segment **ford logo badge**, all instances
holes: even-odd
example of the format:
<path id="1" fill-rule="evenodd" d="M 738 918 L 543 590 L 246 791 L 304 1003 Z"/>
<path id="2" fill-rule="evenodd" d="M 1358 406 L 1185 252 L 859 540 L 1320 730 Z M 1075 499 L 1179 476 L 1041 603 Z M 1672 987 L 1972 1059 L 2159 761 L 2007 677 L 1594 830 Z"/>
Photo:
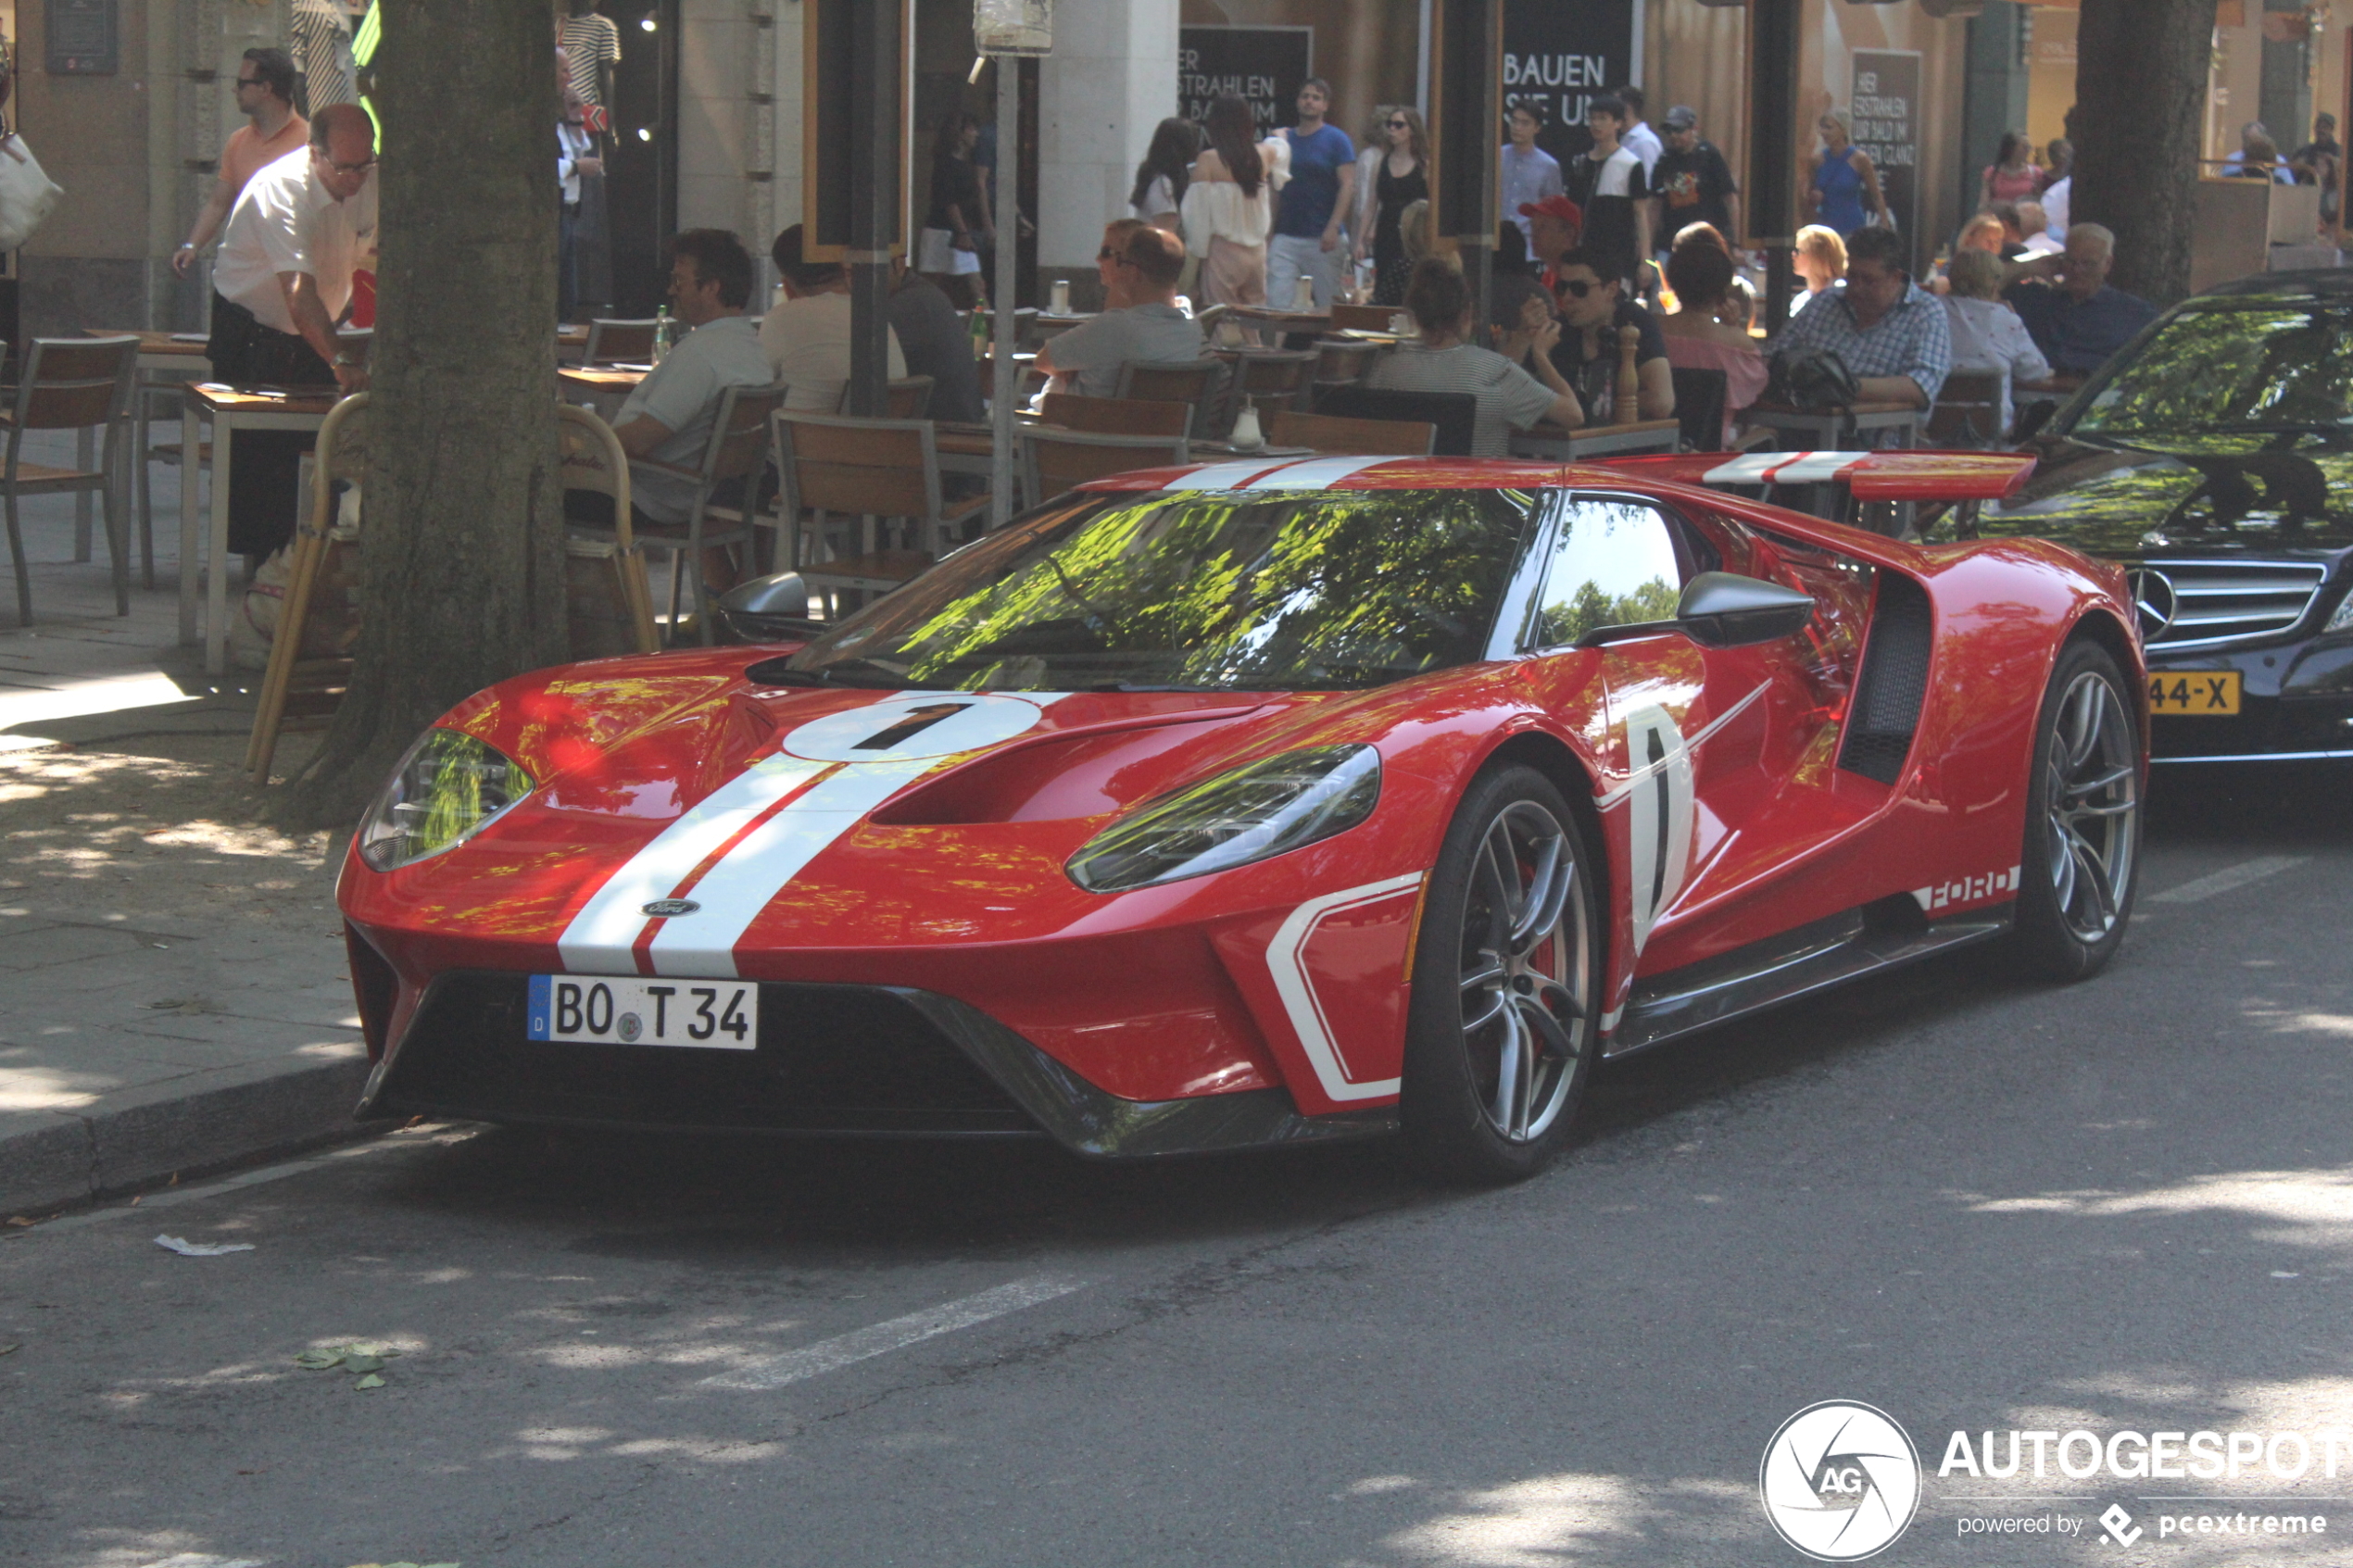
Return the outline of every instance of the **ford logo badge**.
<path id="1" fill-rule="evenodd" d="M 642 906 L 640 912 L 648 917 L 675 917 L 688 915 L 698 911 L 700 907 L 695 900 L 681 898 L 667 898 L 649 902 Z"/>

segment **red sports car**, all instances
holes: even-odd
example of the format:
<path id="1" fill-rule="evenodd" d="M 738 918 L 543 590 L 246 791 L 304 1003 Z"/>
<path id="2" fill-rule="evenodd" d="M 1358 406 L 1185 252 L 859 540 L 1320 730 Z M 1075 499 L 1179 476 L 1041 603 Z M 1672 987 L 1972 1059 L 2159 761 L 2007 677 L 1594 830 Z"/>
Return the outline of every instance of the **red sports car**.
<path id="1" fill-rule="evenodd" d="M 1592 1063 L 1963 943 L 2006 937 L 2022 965 L 2058 979 L 2090 974 L 2115 951 L 2134 899 L 2146 728 L 2141 650 L 2120 574 L 2053 544 L 2024 539 L 1921 547 L 1705 489 L 1713 458 L 1596 468 L 1494 460 L 1332 458 L 1160 470 L 1087 485 L 974 545 L 805 644 L 599 660 L 515 678 L 465 701 L 420 740 L 356 836 L 339 890 L 374 1071 L 362 1110 L 599 1125 L 820 1133 L 1048 1135 L 1086 1155 L 1136 1157 L 1393 1132 L 1441 1169 L 1492 1180 L 1528 1173 L 1563 1143 Z M 1897 454 L 1811 460 L 1862 501 L 1999 495 L 2025 479 L 2031 458 Z"/>

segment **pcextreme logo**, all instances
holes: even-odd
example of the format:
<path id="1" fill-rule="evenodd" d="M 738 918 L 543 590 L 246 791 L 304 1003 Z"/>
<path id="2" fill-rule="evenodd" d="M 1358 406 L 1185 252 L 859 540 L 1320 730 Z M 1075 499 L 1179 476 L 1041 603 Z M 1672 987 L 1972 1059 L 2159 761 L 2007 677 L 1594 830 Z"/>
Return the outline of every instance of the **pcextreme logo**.
<path id="1" fill-rule="evenodd" d="M 1900 1538 L 1912 1521 L 1920 1498 L 1920 1463 L 1909 1436 L 1894 1420 L 1872 1406 L 1833 1399 L 1809 1406 L 1789 1418 L 1771 1437 L 1760 1464 L 1759 1493 L 1769 1524 L 1791 1547 L 1816 1562 L 1850 1562 L 1871 1557 Z"/>

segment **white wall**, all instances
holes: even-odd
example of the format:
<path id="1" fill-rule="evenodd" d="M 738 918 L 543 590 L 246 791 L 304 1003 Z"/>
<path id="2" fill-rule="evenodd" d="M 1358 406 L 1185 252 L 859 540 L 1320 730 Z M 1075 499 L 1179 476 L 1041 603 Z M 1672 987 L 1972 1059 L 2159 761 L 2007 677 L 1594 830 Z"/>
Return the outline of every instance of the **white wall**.
<path id="1" fill-rule="evenodd" d="M 1158 120 L 1176 111 L 1178 0 L 1061 0 L 1054 11 L 1054 49 L 1040 68 L 1039 266 L 1045 268 L 1091 267 L 1104 223 L 1128 214 L 1126 197 Z"/>

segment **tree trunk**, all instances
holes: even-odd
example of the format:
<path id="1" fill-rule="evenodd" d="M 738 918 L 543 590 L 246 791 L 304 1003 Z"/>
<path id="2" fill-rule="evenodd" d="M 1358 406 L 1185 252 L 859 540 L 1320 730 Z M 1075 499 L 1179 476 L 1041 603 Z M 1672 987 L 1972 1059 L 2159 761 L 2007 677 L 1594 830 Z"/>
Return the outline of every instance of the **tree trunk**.
<path id="1" fill-rule="evenodd" d="M 2216 0 L 2082 0 L 2079 19 L 2075 162 L 2070 221 L 2102 223 L 2117 235 L 2112 285 L 2163 306 L 2190 292 L 2193 215 Z"/>
<path id="2" fill-rule="evenodd" d="M 558 203 L 554 147 L 559 105 L 550 6 L 543 0 L 378 0 L 384 12 L 375 75 L 381 86 L 379 315 L 371 361 L 362 587 L 365 613 L 350 686 L 317 758 L 295 779 L 285 811 L 291 824 L 347 826 L 422 730 L 459 699 L 502 678 L 563 660 L 567 648 L 554 352 Z"/>

